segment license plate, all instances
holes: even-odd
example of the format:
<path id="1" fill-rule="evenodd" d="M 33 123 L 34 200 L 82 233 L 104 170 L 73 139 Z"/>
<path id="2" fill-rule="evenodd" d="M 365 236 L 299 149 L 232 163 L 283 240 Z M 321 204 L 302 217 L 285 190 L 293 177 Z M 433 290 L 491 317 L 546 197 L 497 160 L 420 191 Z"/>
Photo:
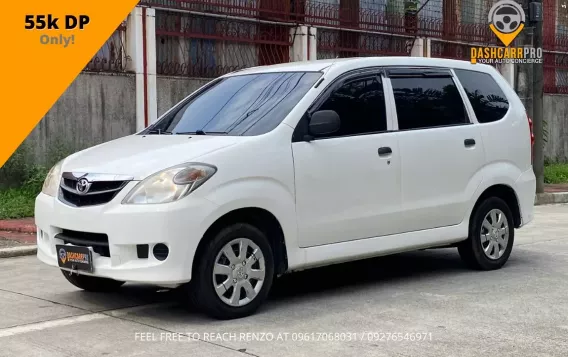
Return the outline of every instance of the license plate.
<path id="1" fill-rule="evenodd" d="M 93 272 L 92 253 L 90 249 L 86 247 L 66 245 L 56 245 L 57 254 L 58 258 L 58 263 L 59 267 L 74 270 L 80 270 L 89 272 Z"/>

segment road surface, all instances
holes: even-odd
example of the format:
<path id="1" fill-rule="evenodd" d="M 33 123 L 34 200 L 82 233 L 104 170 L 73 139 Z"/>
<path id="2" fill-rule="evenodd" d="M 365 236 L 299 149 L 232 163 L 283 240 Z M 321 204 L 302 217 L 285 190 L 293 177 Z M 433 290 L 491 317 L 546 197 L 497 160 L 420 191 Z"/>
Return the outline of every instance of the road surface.
<path id="1" fill-rule="evenodd" d="M 212 320 L 196 311 L 184 309 L 179 303 L 179 294 L 175 291 L 160 290 L 152 286 L 126 285 L 119 293 L 95 294 L 80 291 L 65 281 L 58 270 L 39 263 L 35 257 L 0 259 L 0 356 L 242 356 L 447 356 L 565 356 L 568 350 L 568 205 L 537 206 L 535 221 L 517 233 L 515 247 L 507 265 L 499 271 L 487 272 L 470 271 L 463 266 L 455 249 L 428 250 L 340 265 L 292 274 L 279 279 L 269 299 L 255 316 L 229 322 Z"/>

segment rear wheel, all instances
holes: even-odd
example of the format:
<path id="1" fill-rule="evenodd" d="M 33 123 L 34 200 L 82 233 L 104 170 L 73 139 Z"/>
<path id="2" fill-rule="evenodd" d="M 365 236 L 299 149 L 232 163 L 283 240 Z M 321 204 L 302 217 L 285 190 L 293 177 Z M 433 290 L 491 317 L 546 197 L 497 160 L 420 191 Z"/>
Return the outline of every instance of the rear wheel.
<path id="1" fill-rule="evenodd" d="M 107 292 L 114 291 L 120 288 L 124 283 L 123 281 L 119 281 L 105 278 L 95 277 L 73 273 L 65 270 L 61 270 L 64 276 L 70 283 L 79 288 L 87 291 L 94 292 Z"/>
<path id="2" fill-rule="evenodd" d="M 213 317 L 220 319 L 232 319 L 247 316 L 255 312 L 265 299 L 272 284 L 274 272 L 274 261 L 271 247 L 265 234 L 257 228 L 249 224 L 239 223 L 224 228 L 200 250 L 201 254 L 192 274 L 192 281 L 187 287 L 190 298 L 198 308 Z"/>
<path id="3" fill-rule="evenodd" d="M 470 221 L 470 229 L 468 239 L 460 244 L 458 248 L 461 257 L 470 267 L 481 270 L 492 270 L 501 268 L 507 261 L 511 253 L 514 241 L 514 223 L 511 211 L 507 204 L 502 199 L 495 197 L 490 197 L 477 206 Z"/>

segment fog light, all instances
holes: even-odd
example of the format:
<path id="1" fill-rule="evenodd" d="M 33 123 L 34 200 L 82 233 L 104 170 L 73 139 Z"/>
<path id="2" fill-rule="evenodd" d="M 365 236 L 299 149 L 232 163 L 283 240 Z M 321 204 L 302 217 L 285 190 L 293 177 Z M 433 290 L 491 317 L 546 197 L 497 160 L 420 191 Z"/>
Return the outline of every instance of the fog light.
<path id="1" fill-rule="evenodd" d="M 163 261 L 168 257 L 169 253 L 169 249 L 165 244 L 161 243 L 157 244 L 153 247 L 153 253 L 154 257 L 158 260 Z"/>

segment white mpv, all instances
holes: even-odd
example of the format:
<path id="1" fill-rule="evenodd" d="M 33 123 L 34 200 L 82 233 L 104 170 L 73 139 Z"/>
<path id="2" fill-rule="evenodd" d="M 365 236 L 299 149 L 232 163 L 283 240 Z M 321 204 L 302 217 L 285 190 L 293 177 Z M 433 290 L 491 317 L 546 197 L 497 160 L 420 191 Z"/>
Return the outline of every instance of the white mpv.
<path id="1" fill-rule="evenodd" d="M 125 281 L 183 288 L 190 302 L 213 317 L 227 319 L 251 315 L 265 299 L 275 278 L 287 272 L 394 253 L 436 247 L 456 247 L 464 261 L 473 268 L 488 270 L 503 267 L 512 250 L 515 230 L 532 220 L 536 180 L 531 166 L 532 126 L 518 95 L 493 67 L 453 60 L 387 57 L 327 60 L 251 68 L 219 77 L 190 95 L 142 132 L 77 152 L 53 166 L 36 201 L 35 214 L 39 260 L 60 269 L 73 285 L 89 291 L 106 291 L 120 287 Z"/>

